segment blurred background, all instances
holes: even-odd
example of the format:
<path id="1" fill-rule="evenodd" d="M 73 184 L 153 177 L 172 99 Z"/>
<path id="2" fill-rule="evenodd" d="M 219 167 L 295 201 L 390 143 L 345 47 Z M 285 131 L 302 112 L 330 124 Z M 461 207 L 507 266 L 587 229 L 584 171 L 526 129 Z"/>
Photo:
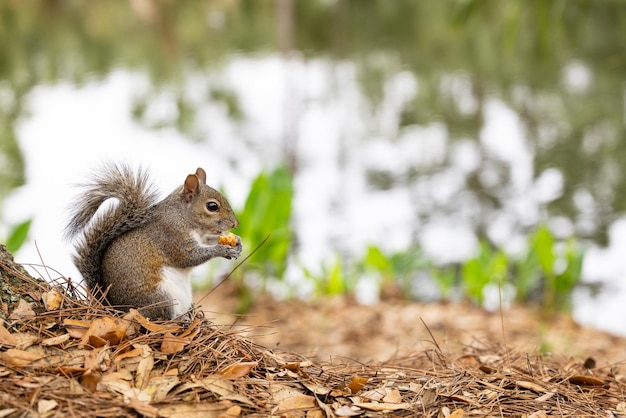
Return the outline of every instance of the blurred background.
<path id="1" fill-rule="evenodd" d="M 17 262 L 48 265 L 53 271 L 34 266 L 43 277 L 80 277 L 70 262 L 71 245 L 61 239 L 68 208 L 80 182 L 105 161 L 124 161 L 149 169 L 159 189 L 168 194 L 199 166 L 206 168 L 210 184 L 223 190 L 237 211 L 247 254 L 267 236 L 271 238 L 231 278 L 239 285 L 243 312 L 256 291 L 264 291 L 278 298 L 351 294 L 364 304 L 392 296 L 421 301 L 468 301 L 493 311 L 499 302 L 529 304 L 547 312 L 571 312 L 578 322 L 626 335 L 626 216 L 626 177 L 622 168 L 626 160 L 626 4 L 620 1 L 464 0 L 417 1 L 401 0 L 221 0 L 189 2 L 146 0 L 103 2 L 56 0 L 0 1 L 0 239 L 16 252 Z M 235 265 L 216 262 L 197 271 L 196 287 L 211 286 Z"/>

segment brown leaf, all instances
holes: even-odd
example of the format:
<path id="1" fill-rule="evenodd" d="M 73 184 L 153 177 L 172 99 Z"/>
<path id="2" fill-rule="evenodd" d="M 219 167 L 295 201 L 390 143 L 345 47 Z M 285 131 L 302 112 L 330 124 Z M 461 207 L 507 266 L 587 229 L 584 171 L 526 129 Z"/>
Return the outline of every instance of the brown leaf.
<path id="1" fill-rule="evenodd" d="M 379 401 L 383 399 L 384 397 L 388 395 L 388 388 L 382 387 L 378 387 L 380 388 L 373 389 L 360 394 L 360 398 L 365 398 L 369 400 L 375 401 Z"/>
<path id="2" fill-rule="evenodd" d="M 469 354 L 458 357 L 456 360 L 457 363 L 464 368 L 468 369 L 471 368 L 478 368 L 481 366 L 481 362 L 479 360 L 478 356 L 473 354 Z"/>
<path id="3" fill-rule="evenodd" d="M 398 389 L 393 389 L 381 400 L 386 403 L 400 403 L 402 398 L 400 393 Z"/>
<path id="4" fill-rule="evenodd" d="M 53 288 L 52 289 L 42 294 L 42 300 L 47 311 L 51 311 L 56 310 L 60 307 L 63 300 L 62 295 L 57 289 Z"/>
<path id="5" fill-rule="evenodd" d="M 332 389 L 312 381 L 302 381 L 301 384 L 314 394 L 324 396 L 331 392 Z"/>
<path id="6" fill-rule="evenodd" d="M 37 402 L 37 412 L 42 416 L 44 416 L 58 406 L 58 402 L 54 400 L 47 400 L 43 399 Z"/>
<path id="7" fill-rule="evenodd" d="M 153 323 L 139 312 L 135 309 L 130 309 L 130 313 L 129 317 L 131 317 L 147 330 L 153 332 L 160 332 L 164 333 L 166 332 L 175 333 L 180 332 L 180 327 L 172 325 L 158 324 Z"/>
<path id="8" fill-rule="evenodd" d="M 159 351 L 165 354 L 174 354 L 183 350 L 192 340 L 188 338 L 178 337 L 167 331 L 163 337 Z"/>
<path id="9" fill-rule="evenodd" d="M 7 351 L 0 353 L 0 359 L 6 363 L 13 366 L 22 367 L 26 366 L 34 361 L 41 359 L 45 356 L 44 355 L 32 352 L 16 349 L 8 349 Z"/>
<path id="10" fill-rule="evenodd" d="M 436 390 L 434 389 L 425 389 L 422 394 L 421 401 L 422 405 L 426 407 L 427 407 L 436 401 L 438 394 Z"/>
<path id="11" fill-rule="evenodd" d="M 602 387 L 607 388 L 610 386 L 601 380 L 592 376 L 576 375 L 571 377 L 567 380 L 572 384 L 581 386 Z"/>
<path id="12" fill-rule="evenodd" d="M 144 350 L 144 356 L 140 361 L 137 368 L 135 382 L 136 387 L 142 389 L 146 386 L 149 380 L 150 373 L 154 366 L 154 358 L 152 354 Z"/>
<path id="13" fill-rule="evenodd" d="M 0 344 L 14 346 L 18 343 L 17 342 L 15 336 L 9 332 L 5 327 L 0 324 Z"/>
<path id="14" fill-rule="evenodd" d="M 160 416 L 158 408 L 149 404 L 148 401 L 141 400 L 137 397 L 131 397 L 127 401 L 128 405 L 144 416 L 151 417 L 156 417 Z"/>
<path id="15" fill-rule="evenodd" d="M 357 407 L 348 405 L 344 405 L 334 410 L 335 415 L 344 417 L 357 416 L 361 415 L 365 412 L 364 411 Z"/>
<path id="16" fill-rule="evenodd" d="M 43 346 L 53 346 L 62 344 L 67 341 L 68 341 L 70 337 L 70 333 L 66 333 L 58 336 L 47 338 L 43 340 L 39 343 Z"/>
<path id="17" fill-rule="evenodd" d="M 258 362 L 239 362 L 241 363 L 236 363 L 229 365 L 223 369 L 220 373 L 224 378 L 234 380 L 232 379 L 237 379 L 248 375 L 253 368 L 258 365 Z"/>
<path id="18" fill-rule="evenodd" d="M 193 322 L 190 325 L 179 337 L 184 337 L 182 338 L 188 337 L 192 339 L 196 336 L 200 329 L 196 329 L 198 325 L 202 323 L 203 322 L 199 318 L 195 318 Z"/>
<path id="19" fill-rule="evenodd" d="M 58 372 L 63 375 L 68 376 L 75 376 L 80 375 L 86 372 L 88 370 L 84 367 L 78 366 L 62 366 L 58 368 Z"/>
<path id="20" fill-rule="evenodd" d="M 553 397 L 557 392 L 556 390 L 552 390 L 535 399 L 534 401 L 539 402 L 544 402 Z"/>
<path id="21" fill-rule="evenodd" d="M 464 410 L 462 409 L 458 409 L 454 411 L 447 417 L 450 418 L 462 418 L 464 415 Z"/>
<path id="22" fill-rule="evenodd" d="M 235 405 L 230 407 L 226 410 L 226 411 L 218 415 L 218 418 L 235 418 L 241 416 L 242 410 L 241 406 Z"/>
<path id="23" fill-rule="evenodd" d="M 93 393 L 97 390 L 97 385 L 100 381 L 102 377 L 99 373 L 94 373 L 88 372 L 81 377 L 80 382 L 81 384 L 88 392 Z"/>
<path id="24" fill-rule="evenodd" d="M 355 394 L 360 391 L 367 382 L 368 380 L 367 378 L 356 376 L 353 376 L 351 381 L 347 388 L 350 389 L 350 390 L 352 394 Z"/>
<path id="25" fill-rule="evenodd" d="M 20 299 L 18 304 L 11 314 L 8 319 L 13 320 L 18 320 L 26 318 L 31 318 L 36 315 L 32 307 L 32 303 L 27 303 L 24 299 Z"/>
<path id="26" fill-rule="evenodd" d="M 309 395 L 299 394 L 294 394 L 294 395 L 285 399 L 278 404 L 278 413 L 284 413 L 293 410 L 299 410 L 301 411 L 309 409 L 317 408 L 317 402 L 315 397 Z"/>
<path id="27" fill-rule="evenodd" d="M 80 320 L 70 319 L 63 319 L 63 325 L 66 329 L 69 335 L 73 338 L 82 338 L 91 325 L 89 322 Z"/>
<path id="28" fill-rule="evenodd" d="M 146 393 L 150 394 L 152 401 L 156 402 L 161 401 L 167 397 L 171 389 L 178 385 L 180 382 L 180 378 L 174 375 L 168 376 L 162 376 L 152 376 L 149 381 L 145 389 Z"/>
<path id="29" fill-rule="evenodd" d="M 515 384 L 520 387 L 526 389 L 531 390 L 535 392 L 542 393 L 549 392 L 547 391 L 549 390 L 544 387 L 533 382 L 527 381 L 516 381 Z"/>
<path id="30" fill-rule="evenodd" d="M 100 348 L 106 345 L 107 344 L 107 340 L 98 336 L 94 335 L 89 335 L 88 337 L 89 345 L 96 348 Z"/>
<path id="31" fill-rule="evenodd" d="M 140 348 L 135 348 L 127 352 L 119 354 L 115 357 L 114 362 L 118 362 L 126 358 L 132 358 L 140 356 L 143 354 L 143 350 Z"/>
<path id="32" fill-rule="evenodd" d="M 185 403 L 171 404 L 159 408 L 158 412 L 160 416 L 168 418 L 216 418 L 227 409 L 226 407 L 217 403 L 202 402 L 198 403 L 184 402 Z"/>
<path id="33" fill-rule="evenodd" d="M 363 409 L 367 409 L 373 411 L 390 411 L 405 410 L 412 409 L 412 404 L 407 402 L 408 403 L 396 403 L 392 404 L 388 403 L 353 403 L 353 405 Z"/>
<path id="34" fill-rule="evenodd" d="M 225 379 L 219 375 L 210 375 L 198 380 L 183 384 L 177 388 L 177 392 L 179 393 L 189 389 L 200 387 L 213 393 L 223 399 L 234 400 L 249 405 L 254 405 L 254 403 L 247 397 L 236 392 L 232 384 L 229 380 Z"/>
<path id="35" fill-rule="evenodd" d="M 88 342 L 96 347 L 100 347 L 108 342 L 112 345 L 117 345 L 125 335 L 129 324 L 129 322 L 118 317 L 107 316 L 103 316 L 95 319 L 91 324 L 81 339 L 80 345 L 86 345 Z"/>

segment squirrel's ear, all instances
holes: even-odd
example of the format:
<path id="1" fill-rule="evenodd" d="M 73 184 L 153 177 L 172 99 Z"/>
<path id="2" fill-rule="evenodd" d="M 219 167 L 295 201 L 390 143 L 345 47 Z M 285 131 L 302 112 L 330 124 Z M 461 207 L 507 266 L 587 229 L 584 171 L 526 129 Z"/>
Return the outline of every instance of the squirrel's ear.
<path id="1" fill-rule="evenodd" d="M 197 167 L 196 173 L 195 173 L 198 178 L 202 184 L 206 184 L 206 174 L 205 170 L 199 167 L 198 169 Z"/>
<path id="2" fill-rule="evenodd" d="M 199 186 L 199 181 L 198 176 L 194 174 L 189 174 L 184 183 L 184 188 L 183 192 L 186 203 L 190 203 L 198 192 Z"/>

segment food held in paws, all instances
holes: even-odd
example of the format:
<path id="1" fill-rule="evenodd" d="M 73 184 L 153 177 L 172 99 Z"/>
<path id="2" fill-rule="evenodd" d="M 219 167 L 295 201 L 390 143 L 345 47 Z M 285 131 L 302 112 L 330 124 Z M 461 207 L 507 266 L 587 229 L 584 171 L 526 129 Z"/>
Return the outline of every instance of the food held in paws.
<path id="1" fill-rule="evenodd" d="M 232 247 L 236 247 L 237 245 L 237 237 L 234 233 L 229 233 L 224 235 L 219 236 L 218 241 L 219 244 L 223 245 L 227 245 Z"/>

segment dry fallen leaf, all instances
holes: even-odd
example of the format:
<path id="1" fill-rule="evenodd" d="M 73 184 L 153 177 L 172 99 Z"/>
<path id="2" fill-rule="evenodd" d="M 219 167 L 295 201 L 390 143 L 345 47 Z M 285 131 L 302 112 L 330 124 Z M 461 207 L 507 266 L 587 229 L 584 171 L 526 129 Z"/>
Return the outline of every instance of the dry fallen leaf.
<path id="1" fill-rule="evenodd" d="M 605 382 L 593 376 L 576 375 L 571 377 L 567 380 L 572 384 L 581 386 L 604 387 L 610 387 Z"/>
<path id="2" fill-rule="evenodd" d="M 58 402 L 54 400 L 47 400 L 43 399 L 37 402 L 37 411 L 40 415 L 44 415 L 51 411 L 58 406 Z"/>
<path id="3" fill-rule="evenodd" d="M 5 327 L 0 324 L 0 344 L 4 345 L 15 346 L 17 343 L 15 336 L 9 332 Z"/>
<path id="4" fill-rule="evenodd" d="M 115 362 L 117 363 L 124 359 L 128 358 L 132 358 L 140 356 L 143 354 L 143 349 L 139 348 L 135 348 L 133 349 L 128 351 L 124 353 L 119 354 L 115 356 L 114 361 Z"/>
<path id="5" fill-rule="evenodd" d="M 144 350 L 144 354 L 137 367 L 135 381 L 135 385 L 137 388 L 144 389 L 148 382 L 150 374 L 154 366 L 154 358 L 152 354 Z"/>
<path id="6" fill-rule="evenodd" d="M 424 389 L 423 393 L 422 391 L 421 404 L 426 407 L 427 407 L 434 403 L 436 400 L 438 395 L 436 390 L 434 389 Z"/>
<path id="7" fill-rule="evenodd" d="M 557 392 L 556 390 L 552 390 L 535 399 L 536 402 L 544 402 L 548 400 L 554 396 Z"/>
<path id="8" fill-rule="evenodd" d="M 88 329 L 82 337 L 80 343 L 82 345 L 90 344 L 97 347 L 104 346 L 107 342 L 113 345 L 117 345 L 125 335 L 129 324 L 129 322 L 118 317 L 106 316 L 102 316 L 93 320 Z"/>
<path id="9" fill-rule="evenodd" d="M 229 365 L 220 372 L 221 376 L 227 379 L 237 379 L 248 375 L 253 368 L 258 365 L 258 362 L 241 362 Z"/>
<path id="10" fill-rule="evenodd" d="M 462 367 L 466 369 L 474 368 L 478 368 L 481 366 L 481 362 L 479 360 L 478 356 L 473 354 L 469 354 L 458 357 L 455 362 Z"/>
<path id="11" fill-rule="evenodd" d="M 181 351 L 191 342 L 191 338 L 178 337 L 167 331 L 163 337 L 159 351 L 165 354 L 174 354 Z"/>
<path id="12" fill-rule="evenodd" d="M 66 333 L 54 337 L 46 338 L 39 343 L 43 346 L 53 346 L 62 344 L 70 339 L 70 334 Z"/>
<path id="13" fill-rule="evenodd" d="M 34 361 L 41 359 L 45 356 L 44 355 L 37 353 L 16 349 L 9 349 L 6 351 L 0 353 L 0 360 L 12 366 L 22 367 L 26 366 Z"/>
<path id="14" fill-rule="evenodd" d="M 175 391 L 179 393 L 189 389 L 201 387 L 202 388 L 213 393 L 222 399 L 234 400 L 249 405 L 254 405 L 254 403 L 247 397 L 238 393 L 231 382 L 218 375 L 210 375 L 200 379 L 180 385 Z"/>
<path id="15" fill-rule="evenodd" d="M 365 412 L 364 411 L 357 407 L 348 405 L 342 405 L 334 411 L 335 415 L 344 417 L 357 416 L 361 415 Z"/>
<path id="16" fill-rule="evenodd" d="M 116 378 L 113 374 L 102 376 L 100 384 L 108 389 L 118 393 L 122 395 L 124 399 L 124 403 L 128 405 L 141 414 L 151 417 L 156 417 L 158 413 L 158 409 L 155 407 L 150 405 L 150 395 L 141 389 L 135 387 L 128 381 Z"/>
<path id="17" fill-rule="evenodd" d="M 203 402 L 199 403 L 183 402 L 185 403 L 174 404 L 170 404 L 159 408 L 158 412 L 159 416 L 167 418 L 216 418 L 227 410 L 227 407 L 218 403 L 213 403 Z"/>
<path id="18" fill-rule="evenodd" d="M 180 378 L 177 376 L 172 375 L 168 376 L 152 376 L 149 381 L 144 391 L 150 395 L 153 402 L 157 402 L 165 399 L 168 395 L 171 389 L 178 385 L 180 382 Z"/>
<path id="19" fill-rule="evenodd" d="M 229 407 L 226 411 L 218 415 L 218 418 L 236 418 L 240 416 L 242 412 L 242 408 L 238 405 L 234 405 L 234 406 Z"/>
<path id="20" fill-rule="evenodd" d="M 172 333 L 176 333 L 180 332 L 180 327 L 172 325 L 161 324 L 157 324 L 152 322 L 135 309 L 130 309 L 128 317 L 133 319 L 139 323 L 143 327 L 147 330 L 153 332 L 160 332 L 164 333 L 168 332 Z"/>
<path id="21" fill-rule="evenodd" d="M 534 391 L 539 393 L 543 393 L 548 392 L 548 389 L 540 385 L 533 382 L 527 381 L 516 381 L 515 384 L 520 387 L 526 389 Z"/>
<path id="22" fill-rule="evenodd" d="M 324 396 L 331 392 L 332 389 L 328 387 L 312 381 L 302 381 L 301 384 L 314 394 Z"/>
<path id="23" fill-rule="evenodd" d="M 73 338 L 82 338 L 91 325 L 91 323 L 87 321 L 66 318 L 63 321 L 63 325 L 66 329 L 69 335 Z"/>
<path id="24" fill-rule="evenodd" d="M 202 323 L 202 319 L 196 318 L 194 320 L 189 326 L 183 333 L 178 336 L 181 337 L 187 337 L 191 338 L 191 339 L 196 336 L 199 332 L 198 326 Z"/>
<path id="25" fill-rule="evenodd" d="M 388 403 L 400 403 L 402 398 L 401 394 L 400 394 L 399 390 L 395 389 L 393 389 L 389 391 L 389 392 L 382 400 L 383 402 Z"/>
<path id="26" fill-rule="evenodd" d="M 51 311 L 59 309 L 63 300 L 63 295 L 55 288 L 53 288 L 48 291 L 42 293 L 42 300 L 47 311 Z"/>
<path id="27" fill-rule="evenodd" d="M 94 393 L 97 389 L 97 385 L 101 379 L 101 374 L 88 372 L 82 376 L 80 380 L 80 384 L 90 393 Z"/>
<path id="28" fill-rule="evenodd" d="M 293 396 L 283 399 L 278 405 L 278 413 L 285 413 L 289 411 L 295 410 L 299 410 L 300 412 L 312 409 L 317 409 L 317 402 L 315 397 L 309 395 L 299 394 L 294 394 Z"/>
<path id="29" fill-rule="evenodd" d="M 353 376 L 351 381 L 349 385 L 348 384 L 348 389 L 350 389 L 351 394 L 355 394 L 359 392 L 367 382 L 368 380 L 367 378 L 356 376 Z"/>
<path id="30" fill-rule="evenodd" d="M 32 307 L 32 303 L 27 303 L 24 299 L 20 299 L 18 304 L 11 314 L 8 319 L 13 320 L 20 320 L 26 318 L 31 318 L 36 315 Z"/>
<path id="31" fill-rule="evenodd" d="M 386 403 L 374 403 L 376 402 L 368 403 L 363 403 L 359 402 L 357 403 L 353 403 L 354 406 L 361 408 L 379 412 L 386 411 L 393 411 L 407 409 L 411 409 L 413 404 L 406 402 L 408 403 L 398 403 L 394 404 Z"/>
<path id="32" fill-rule="evenodd" d="M 446 418 L 462 418 L 464 415 L 464 410 L 462 409 L 458 409 L 454 411 Z"/>
<path id="33" fill-rule="evenodd" d="M 383 387 L 379 387 L 379 388 L 374 389 L 361 393 L 360 396 L 361 398 L 365 398 L 369 400 L 375 401 L 379 401 L 383 399 L 384 397 L 388 395 L 388 388 Z"/>

